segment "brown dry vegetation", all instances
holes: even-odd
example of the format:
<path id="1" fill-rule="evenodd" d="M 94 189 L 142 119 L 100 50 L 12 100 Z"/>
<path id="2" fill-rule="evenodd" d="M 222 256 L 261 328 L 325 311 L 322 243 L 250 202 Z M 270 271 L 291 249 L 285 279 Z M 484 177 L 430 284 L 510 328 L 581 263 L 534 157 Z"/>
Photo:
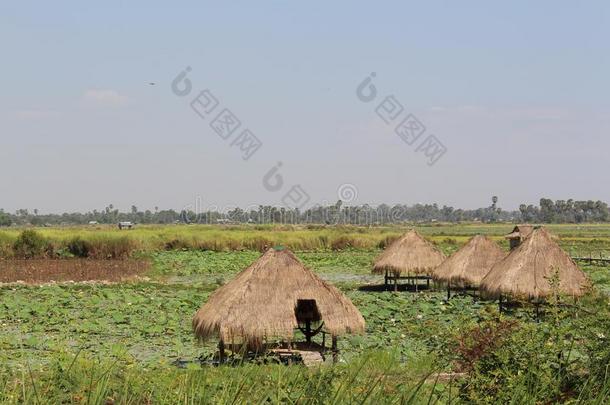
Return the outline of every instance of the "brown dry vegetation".
<path id="1" fill-rule="evenodd" d="M 21 282 L 31 284 L 37 284 L 53 282 L 68 282 L 99 281 L 118 282 L 127 280 L 143 274 L 148 270 L 150 264 L 146 261 L 126 260 L 98 260 L 74 259 L 64 260 L 31 259 L 27 260 L 0 260 L 0 283 L 10 283 Z"/>

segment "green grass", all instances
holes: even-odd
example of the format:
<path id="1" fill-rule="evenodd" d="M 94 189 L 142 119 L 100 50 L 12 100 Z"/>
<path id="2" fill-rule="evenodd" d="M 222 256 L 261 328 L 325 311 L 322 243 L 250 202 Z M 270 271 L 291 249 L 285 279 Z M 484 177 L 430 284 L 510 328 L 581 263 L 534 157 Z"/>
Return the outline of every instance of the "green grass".
<path id="1" fill-rule="evenodd" d="M 146 403 L 165 404 L 186 403 L 209 404 L 254 403 L 360 403 L 375 404 L 396 403 L 415 404 L 436 403 L 439 397 L 447 395 L 448 388 L 438 384 L 423 384 L 432 371 L 421 358 L 419 370 L 403 365 L 394 353 L 373 352 L 350 364 L 310 369 L 300 366 L 289 367 L 278 365 L 261 366 L 245 364 L 238 367 L 225 367 L 181 370 L 176 368 L 162 367 L 151 371 L 128 362 L 124 365 L 81 354 L 72 355 L 63 354 L 55 357 L 47 369 L 29 368 L 20 371 L 10 370 L 0 366 L 0 402 L 5 403 L 82 403 L 103 404 L 114 403 L 139 404 Z"/>

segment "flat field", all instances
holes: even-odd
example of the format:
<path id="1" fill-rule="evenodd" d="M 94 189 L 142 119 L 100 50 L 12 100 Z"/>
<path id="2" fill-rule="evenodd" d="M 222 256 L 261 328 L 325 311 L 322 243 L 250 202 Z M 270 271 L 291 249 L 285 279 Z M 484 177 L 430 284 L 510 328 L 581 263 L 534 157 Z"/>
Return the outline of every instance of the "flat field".
<path id="1" fill-rule="evenodd" d="M 148 262 L 146 270 L 139 269 L 122 282 L 113 271 L 98 266 L 112 266 L 114 261 L 69 258 L 64 261 L 90 260 L 100 282 L 91 282 L 91 277 L 68 277 L 64 268 L 53 283 L 52 270 L 40 270 L 48 275 L 38 280 L 29 273 L 20 279 L 9 250 L 20 230 L 0 231 L 0 241 L 6 253 L 0 269 L 25 282 L 0 284 L 0 401 L 7 402 L 170 403 L 183 402 L 410 402 L 415 403 L 492 402 L 497 398 L 521 398 L 526 401 L 548 397 L 560 401 L 607 398 L 610 383 L 593 379 L 597 371 L 587 365 L 597 342 L 584 341 L 588 335 L 597 336 L 602 343 L 610 334 L 607 323 L 598 321 L 609 313 L 610 267 L 582 265 L 594 284 L 594 294 L 580 301 L 547 306 L 541 321 L 537 322 L 532 307 L 522 302 L 499 315 L 496 302 L 457 296 L 448 301 L 443 290 L 385 292 L 382 277 L 371 275 L 372 263 L 383 247 L 409 227 L 360 228 L 356 227 L 238 226 L 152 226 L 124 232 L 109 228 L 45 228 L 38 231 L 58 246 L 76 237 L 102 244 L 127 238 L 134 247 L 130 259 Z M 212 358 L 216 342 L 196 342 L 191 332 L 191 317 L 212 292 L 257 258 L 261 248 L 280 244 L 290 247 L 303 262 L 323 278 L 338 286 L 362 312 L 367 324 L 365 335 L 340 338 L 341 363 L 312 369 L 296 366 L 245 364 L 219 367 L 201 366 L 199 360 Z M 582 255 L 591 253 L 610 255 L 610 225 L 553 225 L 549 227 L 565 250 Z M 416 227 L 446 253 L 451 254 L 476 233 L 489 234 L 507 250 L 503 237 L 513 225 L 440 225 Z M 470 373 L 470 382 L 440 378 L 452 373 Z M 551 349 L 561 347 L 562 355 L 570 343 L 569 354 L 565 367 Z M 57 266 L 58 259 L 48 260 L 48 269 Z M 592 354 L 606 362 L 604 351 Z M 538 366 L 527 363 L 538 355 Z M 482 335 L 475 343 L 465 338 Z M 538 370 L 533 376 L 522 370 Z M 527 343 L 517 341 L 529 335 Z"/>

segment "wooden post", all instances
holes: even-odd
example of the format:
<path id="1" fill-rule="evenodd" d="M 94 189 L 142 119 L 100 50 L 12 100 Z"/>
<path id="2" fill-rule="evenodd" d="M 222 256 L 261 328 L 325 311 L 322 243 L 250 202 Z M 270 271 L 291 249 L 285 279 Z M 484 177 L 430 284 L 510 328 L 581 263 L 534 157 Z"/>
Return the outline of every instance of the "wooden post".
<path id="1" fill-rule="evenodd" d="M 500 293 L 498 301 L 499 307 L 499 312 L 502 313 L 502 296 Z"/>
<path id="2" fill-rule="evenodd" d="M 430 278 L 426 278 L 426 284 L 428 290 L 430 287 Z"/>
<path id="3" fill-rule="evenodd" d="M 398 290 L 398 276 L 396 275 L 394 275 L 394 291 L 397 292 Z"/>
<path id="4" fill-rule="evenodd" d="M 451 297 L 450 292 L 451 292 L 450 287 L 450 281 L 448 281 L 447 284 L 447 299 L 448 301 Z"/>
<path id="5" fill-rule="evenodd" d="M 309 345 L 311 342 L 311 321 L 307 319 L 305 328 L 306 334 L 305 332 L 306 337 L 306 341 Z"/>
<path id="6" fill-rule="evenodd" d="M 388 271 L 386 268 L 385 273 L 384 280 L 385 290 L 388 290 Z"/>
<path id="7" fill-rule="evenodd" d="M 225 346 L 223 341 L 222 338 L 219 342 L 218 346 L 219 352 L 219 358 L 220 364 L 224 363 L 225 359 Z"/>
<path id="8" fill-rule="evenodd" d="M 415 288 L 415 292 L 418 292 L 419 278 L 418 280 L 417 275 L 414 279 Z"/>
<path id="9" fill-rule="evenodd" d="M 332 351 L 333 363 L 337 363 L 338 357 L 337 341 L 337 337 L 334 335 L 332 335 L 332 345 L 331 349 Z"/>

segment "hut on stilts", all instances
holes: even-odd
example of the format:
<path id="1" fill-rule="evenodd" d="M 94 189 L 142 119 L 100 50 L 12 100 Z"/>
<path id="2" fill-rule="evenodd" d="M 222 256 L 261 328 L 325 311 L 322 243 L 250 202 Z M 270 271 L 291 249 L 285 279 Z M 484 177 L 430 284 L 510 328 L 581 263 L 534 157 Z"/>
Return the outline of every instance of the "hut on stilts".
<path id="1" fill-rule="evenodd" d="M 445 255 L 432 244 L 414 230 L 411 230 L 390 245 L 376 260 L 373 269 L 373 274 L 384 274 L 384 283 L 387 289 L 390 282 L 393 282 L 395 292 L 398 288 L 398 280 L 405 279 L 409 283 L 413 285 L 417 292 L 420 280 L 425 280 L 428 287 L 429 285 L 431 272 L 445 260 Z"/>
<path id="2" fill-rule="evenodd" d="M 534 229 L 534 226 L 527 224 L 521 224 L 523 225 L 518 225 L 514 227 L 513 231 L 509 234 L 504 237 L 509 241 L 510 250 L 514 250 L 526 239 L 531 235 Z"/>
<path id="3" fill-rule="evenodd" d="M 448 258 L 438 267 L 434 271 L 432 275 L 433 279 L 447 285 L 447 299 L 451 299 L 451 288 L 459 288 L 465 291 L 468 289 L 478 289 L 481 282 L 494 265 L 506 256 L 506 252 L 499 247 L 496 243 L 486 236 L 478 235 L 470 239 L 469 242 Z"/>
<path id="4" fill-rule="evenodd" d="M 570 257 L 553 239 L 545 228 L 536 228 L 524 241 L 505 258 L 494 266 L 481 282 L 482 292 L 494 297 L 498 297 L 500 310 L 502 310 L 502 301 L 504 297 L 515 297 L 528 300 L 536 304 L 536 313 L 538 317 L 539 306 L 547 297 L 557 294 L 577 297 L 584 294 L 589 285 L 589 280 L 585 274 Z"/>
<path id="5" fill-rule="evenodd" d="M 365 321 L 353 303 L 335 287 L 322 280 L 295 257 L 293 253 L 280 247 L 268 250 L 255 262 L 213 293 L 208 300 L 195 314 L 192 322 L 195 335 L 202 339 L 217 335 L 219 339 L 219 360 L 225 362 L 227 350 L 244 355 L 271 352 L 290 359 L 299 354 L 305 363 L 322 361 L 327 352 L 326 335 L 330 334 L 333 360 L 337 359 L 337 338 L 342 335 L 364 333 Z M 296 342 L 294 336 L 299 329 L 305 337 L 305 342 Z M 322 335 L 321 342 L 314 342 L 314 336 Z"/>

